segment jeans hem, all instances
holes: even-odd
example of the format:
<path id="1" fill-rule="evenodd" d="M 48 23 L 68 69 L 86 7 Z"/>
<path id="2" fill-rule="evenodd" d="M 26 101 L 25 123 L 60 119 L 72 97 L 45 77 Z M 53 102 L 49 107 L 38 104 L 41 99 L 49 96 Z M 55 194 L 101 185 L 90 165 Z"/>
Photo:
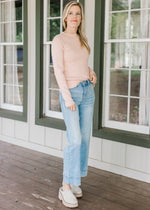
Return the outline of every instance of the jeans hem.
<path id="1" fill-rule="evenodd" d="M 81 179 L 79 176 L 78 178 L 72 177 L 63 176 L 63 182 L 67 183 L 68 184 L 72 184 L 77 186 L 81 185 Z"/>
<path id="2" fill-rule="evenodd" d="M 83 171 L 82 173 L 81 171 L 81 177 L 86 177 L 87 175 L 87 171 Z"/>

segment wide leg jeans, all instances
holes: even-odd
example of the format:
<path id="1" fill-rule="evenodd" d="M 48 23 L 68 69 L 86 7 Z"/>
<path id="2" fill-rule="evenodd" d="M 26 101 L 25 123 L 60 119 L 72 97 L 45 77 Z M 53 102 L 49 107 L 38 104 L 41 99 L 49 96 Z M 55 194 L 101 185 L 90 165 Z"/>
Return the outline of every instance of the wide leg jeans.
<path id="1" fill-rule="evenodd" d="M 59 96 L 62 111 L 64 119 L 66 125 L 68 144 L 64 149 L 63 154 L 64 158 L 63 173 L 63 180 L 65 183 L 72 184 L 79 186 L 81 183 L 81 177 L 85 177 L 87 175 L 88 165 L 88 160 L 90 140 L 91 132 L 91 128 L 93 116 L 93 110 L 94 106 L 95 96 L 93 85 L 90 81 L 91 80 L 85 80 L 87 81 L 80 82 L 79 85 L 74 88 L 69 89 L 76 106 L 76 111 L 72 111 L 65 106 L 65 102 L 63 98 L 61 92 Z"/>

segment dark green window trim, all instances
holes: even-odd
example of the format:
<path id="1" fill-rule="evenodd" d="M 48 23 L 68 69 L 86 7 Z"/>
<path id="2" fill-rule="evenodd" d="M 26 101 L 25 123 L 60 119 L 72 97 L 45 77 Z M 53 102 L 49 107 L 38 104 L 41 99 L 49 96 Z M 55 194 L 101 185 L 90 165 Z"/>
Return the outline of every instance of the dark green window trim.
<path id="1" fill-rule="evenodd" d="M 28 10 L 27 0 L 24 0 L 24 14 L 23 29 L 24 33 L 23 48 L 23 70 L 24 68 L 23 75 L 23 112 L 11 111 L 12 110 L 1 109 L 0 107 L 0 117 L 8 118 L 11 119 L 20 121 L 27 122 L 27 103 L 28 105 L 27 99 L 28 77 L 28 15 L 27 8 Z"/>
<path id="2" fill-rule="evenodd" d="M 94 54 L 94 69 L 97 75 L 98 79 L 98 81 L 95 88 L 95 92 L 96 96 L 94 113 L 93 132 L 93 136 L 101 138 L 133 145 L 149 148 L 150 148 L 150 135 L 140 134 L 137 133 L 108 128 L 102 127 L 102 114 L 103 108 L 102 110 L 103 100 L 103 87 L 104 83 L 103 78 L 104 50 L 104 32 L 105 12 L 105 1 L 101 0 L 95 0 L 95 33 Z"/>
<path id="3" fill-rule="evenodd" d="M 53 118 L 51 117 L 47 117 L 43 115 L 43 0 L 37 0 L 36 3 L 36 94 L 35 105 L 36 103 L 35 112 L 35 124 L 48 127 L 64 130 L 65 130 L 65 125 L 64 120 L 60 119 Z M 84 8 L 84 0 L 80 0 L 80 1 L 83 5 Z"/>

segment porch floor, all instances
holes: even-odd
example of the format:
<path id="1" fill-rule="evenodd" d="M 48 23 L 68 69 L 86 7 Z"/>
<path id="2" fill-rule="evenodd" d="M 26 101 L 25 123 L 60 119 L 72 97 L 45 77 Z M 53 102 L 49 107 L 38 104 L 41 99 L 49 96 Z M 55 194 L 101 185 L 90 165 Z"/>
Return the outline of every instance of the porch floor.
<path id="1" fill-rule="evenodd" d="M 57 198 L 58 189 L 62 181 L 62 173 L 63 163 L 62 159 L 38 152 L 3 142 L 0 141 L 0 210 L 50 210 L 67 210 Z M 150 184 L 128 178 L 108 172 L 90 167 L 89 166 L 88 176 L 82 179 L 83 198 L 79 199 L 79 206 L 77 210 L 143 210 L 150 210 Z"/>

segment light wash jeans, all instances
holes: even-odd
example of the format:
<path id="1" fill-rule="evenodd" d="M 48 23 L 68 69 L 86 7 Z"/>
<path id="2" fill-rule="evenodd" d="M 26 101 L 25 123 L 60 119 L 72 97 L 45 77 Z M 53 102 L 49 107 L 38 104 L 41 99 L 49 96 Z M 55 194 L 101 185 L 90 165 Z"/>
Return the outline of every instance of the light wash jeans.
<path id="1" fill-rule="evenodd" d="M 81 177 L 85 177 L 87 174 L 88 166 L 88 162 L 89 148 L 91 131 L 91 127 L 93 116 L 93 110 L 94 106 L 95 96 L 93 85 L 90 81 L 91 80 L 85 80 L 87 81 L 80 82 L 76 87 L 69 89 L 71 93 L 73 99 L 76 105 L 76 111 L 72 111 L 65 106 L 65 102 L 63 98 L 61 92 L 59 96 L 59 97 L 65 123 L 66 124 L 68 144 L 64 149 L 63 153 L 64 157 L 63 176 L 63 180 L 65 183 L 77 185 L 77 186 L 81 185 Z"/>

